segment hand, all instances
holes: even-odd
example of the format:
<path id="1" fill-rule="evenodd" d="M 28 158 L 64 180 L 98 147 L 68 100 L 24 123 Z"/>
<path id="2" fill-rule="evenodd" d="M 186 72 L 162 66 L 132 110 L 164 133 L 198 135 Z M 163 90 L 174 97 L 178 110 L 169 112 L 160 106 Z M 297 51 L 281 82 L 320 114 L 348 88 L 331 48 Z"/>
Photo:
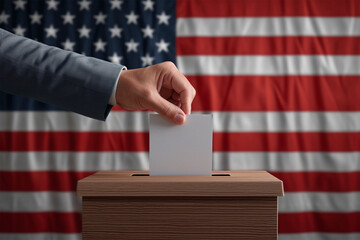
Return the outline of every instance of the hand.
<path id="1" fill-rule="evenodd" d="M 122 71 L 117 85 L 116 96 L 117 104 L 121 107 L 128 110 L 140 110 L 149 109 L 157 112 L 175 124 L 183 124 L 186 120 L 186 114 L 191 114 L 191 104 L 196 94 L 195 90 L 183 74 L 181 74 L 172 62 L 165 62 L 144 68 Z"/>

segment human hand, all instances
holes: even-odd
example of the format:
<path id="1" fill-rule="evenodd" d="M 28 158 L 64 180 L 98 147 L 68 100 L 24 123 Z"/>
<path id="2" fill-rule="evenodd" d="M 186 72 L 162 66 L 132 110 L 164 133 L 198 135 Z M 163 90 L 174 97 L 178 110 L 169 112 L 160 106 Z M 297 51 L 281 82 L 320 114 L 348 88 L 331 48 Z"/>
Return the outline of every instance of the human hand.
<path id="1" fill-rule="evenodd" d="M 122 71 L 118 83 L 116 91 L 116 100 L 118 105 L 123 108 L 129 110 L 142 110 L 149 109 L 157 112 L 175 124 L 183 124 L 186 120 L 186 114 L 191 114 L 191 104 L 195 96 L 196 92 L 184 75 L 179 72 L 175 65 L 171 62 L 165 62 L 144 68 Z"/>

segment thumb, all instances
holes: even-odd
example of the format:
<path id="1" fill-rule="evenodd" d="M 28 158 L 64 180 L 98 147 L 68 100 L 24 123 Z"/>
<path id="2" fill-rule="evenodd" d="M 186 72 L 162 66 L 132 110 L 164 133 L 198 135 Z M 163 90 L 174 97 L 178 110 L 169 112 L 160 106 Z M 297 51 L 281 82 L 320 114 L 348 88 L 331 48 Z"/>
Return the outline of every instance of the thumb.
<path id="1" fill-rule="evenodd" d="M 186 122 L 186 116 L 184 112 L 178 107 L 165 99 L 158 94 L 154 96 L 149 100 L 150 108 L 164 117 L 175 124 L 180 125 Z"/>

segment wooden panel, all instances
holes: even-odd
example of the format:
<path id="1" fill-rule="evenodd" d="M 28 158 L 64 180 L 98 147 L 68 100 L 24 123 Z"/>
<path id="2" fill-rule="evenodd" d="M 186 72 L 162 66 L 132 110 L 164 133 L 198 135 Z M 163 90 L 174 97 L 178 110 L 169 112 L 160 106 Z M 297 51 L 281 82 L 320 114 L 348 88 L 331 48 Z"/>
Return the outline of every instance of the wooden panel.
<path id="1" fill-rule="evenodd" d="M 231 176 L 131 176 L 134 174 L 149 173 L 145 171 L 102 171 L 83 179 L 78 182 L 78 194 L 82 196 L 283 196 L 283 186 L 282 181 L 273 176 L 267 172 L 263 171 L 218 171 L 213 173 L 227 173 Z"/>
<path id="2" fill-rule="evenodd" d="M 102 239 L 220 239 L 265 239 L 269 240 L 273 239 L 277 239 L 277 197 L 241 197 L 239 198 L 229 197 L 222 198 L 216 197 L 103 197 L 84 197 L 83 206 L 83 240 Z"/>

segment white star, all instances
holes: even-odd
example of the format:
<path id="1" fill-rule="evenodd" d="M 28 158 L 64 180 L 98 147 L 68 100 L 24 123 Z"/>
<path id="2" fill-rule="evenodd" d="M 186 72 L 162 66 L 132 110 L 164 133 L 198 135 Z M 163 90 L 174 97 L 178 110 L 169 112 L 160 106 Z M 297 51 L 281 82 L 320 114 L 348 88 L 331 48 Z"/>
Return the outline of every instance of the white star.
<path id="1" fill-rule="evenodd" d="M 99 12 L 99 14 L 94 16 L 94 17 L 96 20 L 96 24 L 100 24 L 101 23 L 105 24 L 105 18 L 108 17 L 101 12 Z"/>
<path id="2" fill-rule="evenodd" d="M 117 54 L 115 51 L 114 54 L 111 56 L 109 56 L 109 60 L 113 63 L 120 64 L 120 62 L 122 59 L 122 57 L 117 55 Z"/>
<path id="3" fill-rule="evenodd" d="M 23 0 L 17 0 L 13 2 L 15 5 L 15 10 L 19 9 L 24 10 L 25 10 L 25 5 L 27 2 Z"/>
<path id="4" fill-rule="evenodd" d="M 146 0 L 146 1 L 141 2 L 144 4 L 144 11 L 147 10 L 154 10 L 154 4 L 156 3 L 150 0 Z"/>
<path id="5" fill-rule="evenodd" d="M 127 24 L 128 24 L 132 23 L 137 24 L 137 18 L 139 18 L 139 15 L 136 15 L 132 10 L 131 13 L 129 15 L 125 15 L 127 19 Z"/>
<path id="6" fill-rule="evenodd" d="M 73 51 L 73 48 L 75 44 L 75 42 L 71 42 L 68 37 L 66 40 L 66 41 L 61 43 L 64 47 L 65 50 L 68 50 Z"/>
<path id="7" fill-rule="evenodd" d="M 48 5 L 47 11 L 48 10 L 52 9 L 57 10 L 57 9 L 59 2 L 54 0 L 50 0 L 46 2 Z"/>
<path id="8" fill-rule="evenodd" d="M 140 43 L 135 42 L 132 38 L 130 41 L 131 42 L 127 42 L 125 43 L 127 47 L 127 52 L 128 52 L 132 51 L 137 52 L 137 48 L 139 44 Z"/>
<path id="9" fill-rule="evenodd" d="M 16 35 L 23 36 L 24 36 L 24 34 L 26 30 L 27 29 L 23 28 L 18 24 L 16 28 L 13 29 L 13 31 L 14 31 Z"/>
<path id="10" fill-rule="evenodd" d="M 54 28 L 53 25 L 49 25 L 51 26 L 49 28 L 45 28 L 46 34 L 46 36 L 47 38 L 52 37 L 57 38 L 56 33 L 57 35 L 58 29 Z"/>
<path id="11" fill-rule="evenodd" d="M 163 51 L 168 52 L 168 47 L 170 43 L 165 42 L 162 38 L 160 42 L 156 42 L 156 46 L 158 47 L 158 52 L 159 52 Z"/>
<path id="12" fill-rule="evenodd" d="M 141 29 L 141 31 L 142 31 L 144 35 L 143 37 L 146 38 L 146 37 L 153 38 L 154 29 L 150 28 L 149 24 L 148 26 L 147 24 L 146 28 Z"/>
<path id="13" fill-rule="evenodd" d="M 166 25 L 169 25 L 169 22 L 168 22 L 171 16 L 170 15 L 166 15 L 164 11 L 161 11 L 163 12 L 159 15 L 157 15 L 157 17 L 159 20 L 158 24 L 159 23 L 160 24 L 162 23 Z"/>
<path id="14" fill-rule="evenodd" d="M 142 57 L 141 56 L 142 63 L 143 61 L 142 65 L 143 67 L 148 65 L 152 65 L 152 63 L 154 59 L 155 58 L 151 57 L 147 52 L 146 56 Z"/>
<path id="15" fill-rule="evenodd" d="M 31 20 L 31 24 L 36 24 L 34 23 L 41 24 L 41 21 L 42 15 L 38 14 L 38 13 L 36 10 L 35 13 L 31 15 L 30 16 Z"/>
<path id="16" fill-rule="evenodd" d="M 77 3 L 80 5 L 80 11 L 86 9 L 86 10 L 90 10 L 90 6 L 91 2 L 86 0 L 83 0 Z"/>
<path id="17" fill-rule="evenodd" d="M 64 15 L 62 15 L 63 21 L 64 26 L 66 23 L 73 24 L 73 21 L 75 17 L 75 15 L 71 15 L 69 11 Z"/>
<path id="18" fill-rule="evenodd" d="M 92 29 L 87 28 L 84 24 L 82 27 L 83 28 L 78 29 L 78 30 L 80 34 L 79 38 L 85 37 L 88 38 L 90 37 L 89 34 L 91 30 Z"/>
<path id="19" fill-rule="evenodd" d="M 96 53 L 98 51 L 105 51 L 105 47 L 107 43 L 102 41 L 101 39 L 97 39 L 99 40 L 95 43 L 94 43 L 96 50 L 95 48 Z"/>
<path id="20" fill-rule="evenodd" d="M 2 12 L 0 15 L 0 25 L 2 23 L 7 24 L 8 22 L 8 18 L 11 16 L 7 14 L 3 11 Z"/>
<path id="21" fill-rule="evenodd" d="M 124 1 L 117 0 L 113 0 L 111 1 L 110 2 L 111 6 L 111 10 L 116 9 L 117 9 L 121 10 L 121 6 L 123 2 Z"/>
<path id="22" fill-rule="evenodd" d="M 121 33 L 122 29 L 120 27 L 119 29 L 117 25 L 113 26 L 115 27 L 109 29 L 109 30 L 111 33 L 111 37 L 114 38 L 112 37 L 117 37 L 121 38 Z"/>

